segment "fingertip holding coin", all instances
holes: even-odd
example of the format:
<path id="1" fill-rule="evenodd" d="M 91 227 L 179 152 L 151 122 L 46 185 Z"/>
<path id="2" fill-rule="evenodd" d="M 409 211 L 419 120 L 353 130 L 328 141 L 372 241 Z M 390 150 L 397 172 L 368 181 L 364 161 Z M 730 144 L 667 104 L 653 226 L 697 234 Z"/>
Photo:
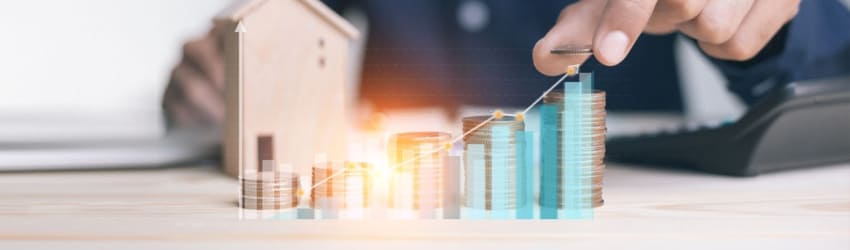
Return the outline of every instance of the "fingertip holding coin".
<path id="1" fill-rule="evenodd" d="M 593 53 L 592 45 L 579 45 L 581 46 L 573 45 L 566 45 L 560 46 L 550 50 L 550 53 L 555 55 L 574 56 L 588 55 L 592 55 Z M 580 68 L 581 64 L 566 65 L 565 74 L 569 76 L 573 76 L 579 73 Z"/>
<path id="2" fill-rule="evenodd" d="M 561 45 L 563 46 L 558 46 L 550 50 L 550 54 L 561 55 L 590 55 L 594 52 L 591 45 Z"/>

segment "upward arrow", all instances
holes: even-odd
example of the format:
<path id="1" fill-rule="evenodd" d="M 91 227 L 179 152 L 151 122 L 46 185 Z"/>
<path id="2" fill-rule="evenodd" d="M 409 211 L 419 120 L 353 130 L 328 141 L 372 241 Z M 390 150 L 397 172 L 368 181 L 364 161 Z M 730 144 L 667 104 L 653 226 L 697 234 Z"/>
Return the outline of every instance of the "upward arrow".
<path id="1" fill-rule="evenodd" d="M 235 30 L 238 36 L 237 40 L 238 66 L 237 64 L 238 70 L 237 91 L 236 95 L 238 96 L 237 101 L 237 134 L 238 156 L 237 158 L 240 174 L 244 173 L 245 158 L 244 143 L 245 138 L 243 134 L 244 130 L 243 124 L 244 120 L 244 108 L 243 91 L 245 79 L 244 62 L 244 35 L 247 31 L 242 21 L 240 20 Z M 240 208 L 242 205 L 242 199 L 240 199 Z"/>
<path id="2" fill-rule="evenodd" d="M 248 32 L 247 31 L 245 27 L 245 26 L 242 21 L 240 21 L 237 26 L 235 30 L 235 32 L 240 33 Z"/>

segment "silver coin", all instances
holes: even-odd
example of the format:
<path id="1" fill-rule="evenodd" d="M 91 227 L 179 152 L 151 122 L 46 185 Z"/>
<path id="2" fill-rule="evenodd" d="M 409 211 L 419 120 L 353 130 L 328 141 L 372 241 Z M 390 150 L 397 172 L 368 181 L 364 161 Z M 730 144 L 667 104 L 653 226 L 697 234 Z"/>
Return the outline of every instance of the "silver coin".
<path id="1" fill-rule="evenodd" d="M 562 55 L 588 55 L 593 54 L 592 45 L 563 45 L 552 49 L 550 51 L 551 54 Z"/>

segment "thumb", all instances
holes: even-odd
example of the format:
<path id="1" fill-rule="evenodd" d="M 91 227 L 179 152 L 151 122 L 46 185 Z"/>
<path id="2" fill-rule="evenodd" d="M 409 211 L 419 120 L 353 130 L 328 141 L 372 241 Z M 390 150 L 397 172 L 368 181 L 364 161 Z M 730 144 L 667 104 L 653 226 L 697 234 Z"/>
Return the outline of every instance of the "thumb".
<path id="1" fill-rule="evenodd" d="M 653 12 L 657 0 L 609 0 L 602 15 L 595 35 L 596 39 L 594 43 L 594 53 L 598 61 L 603 64 L 609 66 L 613 66 L 622 62 L 645 27 Z"/>
<path id="2" fill-rule="evenodd" d="M 565 46 L 579 46 L 592 45 L 595 32 L 606 3 L 604 0 L 594 0 L 592 1 L 580 1 L 566 7 L 561 13 L 556 23 L 545 36 L 538 41 L 535 45 L 532 54 L 534 64 L 536 69 L 544 75 L 552 76 L 559 75 L 564 73 L 568 65 L 581 64 L 590 57 L 587 55 L 561 55 L 551 54 L 550 51 L 555 48 Z"/>

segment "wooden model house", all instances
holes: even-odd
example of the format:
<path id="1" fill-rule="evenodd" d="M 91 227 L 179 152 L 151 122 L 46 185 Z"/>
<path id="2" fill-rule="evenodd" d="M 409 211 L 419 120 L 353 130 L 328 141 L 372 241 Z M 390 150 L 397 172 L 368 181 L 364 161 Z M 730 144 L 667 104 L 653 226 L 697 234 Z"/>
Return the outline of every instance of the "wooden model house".
<path id="1" fill-rule="evenodd" d="M 216 23 L 225 28 L 226 86 L 226 119 L 223 149 L 224 163 L 227 173 L 236 176 L 241 166 L 247 170 L 257 170 L 263 160 L 274 160 L 277 166 L 289 163 L 297 173 L 308 174 L 315 155 L 324 155 L 329 159 L 341 159 L 345 158 L 347 124 L 344 98 L 345 74 L 348 68 L 350 43 L 358 37 L 358 32 L 353 26 L 317 0 L 243 0 L 237 2 L 217 17 Z M 258 149 L 258 144 L 264 144 L 265 149 Z"/>

